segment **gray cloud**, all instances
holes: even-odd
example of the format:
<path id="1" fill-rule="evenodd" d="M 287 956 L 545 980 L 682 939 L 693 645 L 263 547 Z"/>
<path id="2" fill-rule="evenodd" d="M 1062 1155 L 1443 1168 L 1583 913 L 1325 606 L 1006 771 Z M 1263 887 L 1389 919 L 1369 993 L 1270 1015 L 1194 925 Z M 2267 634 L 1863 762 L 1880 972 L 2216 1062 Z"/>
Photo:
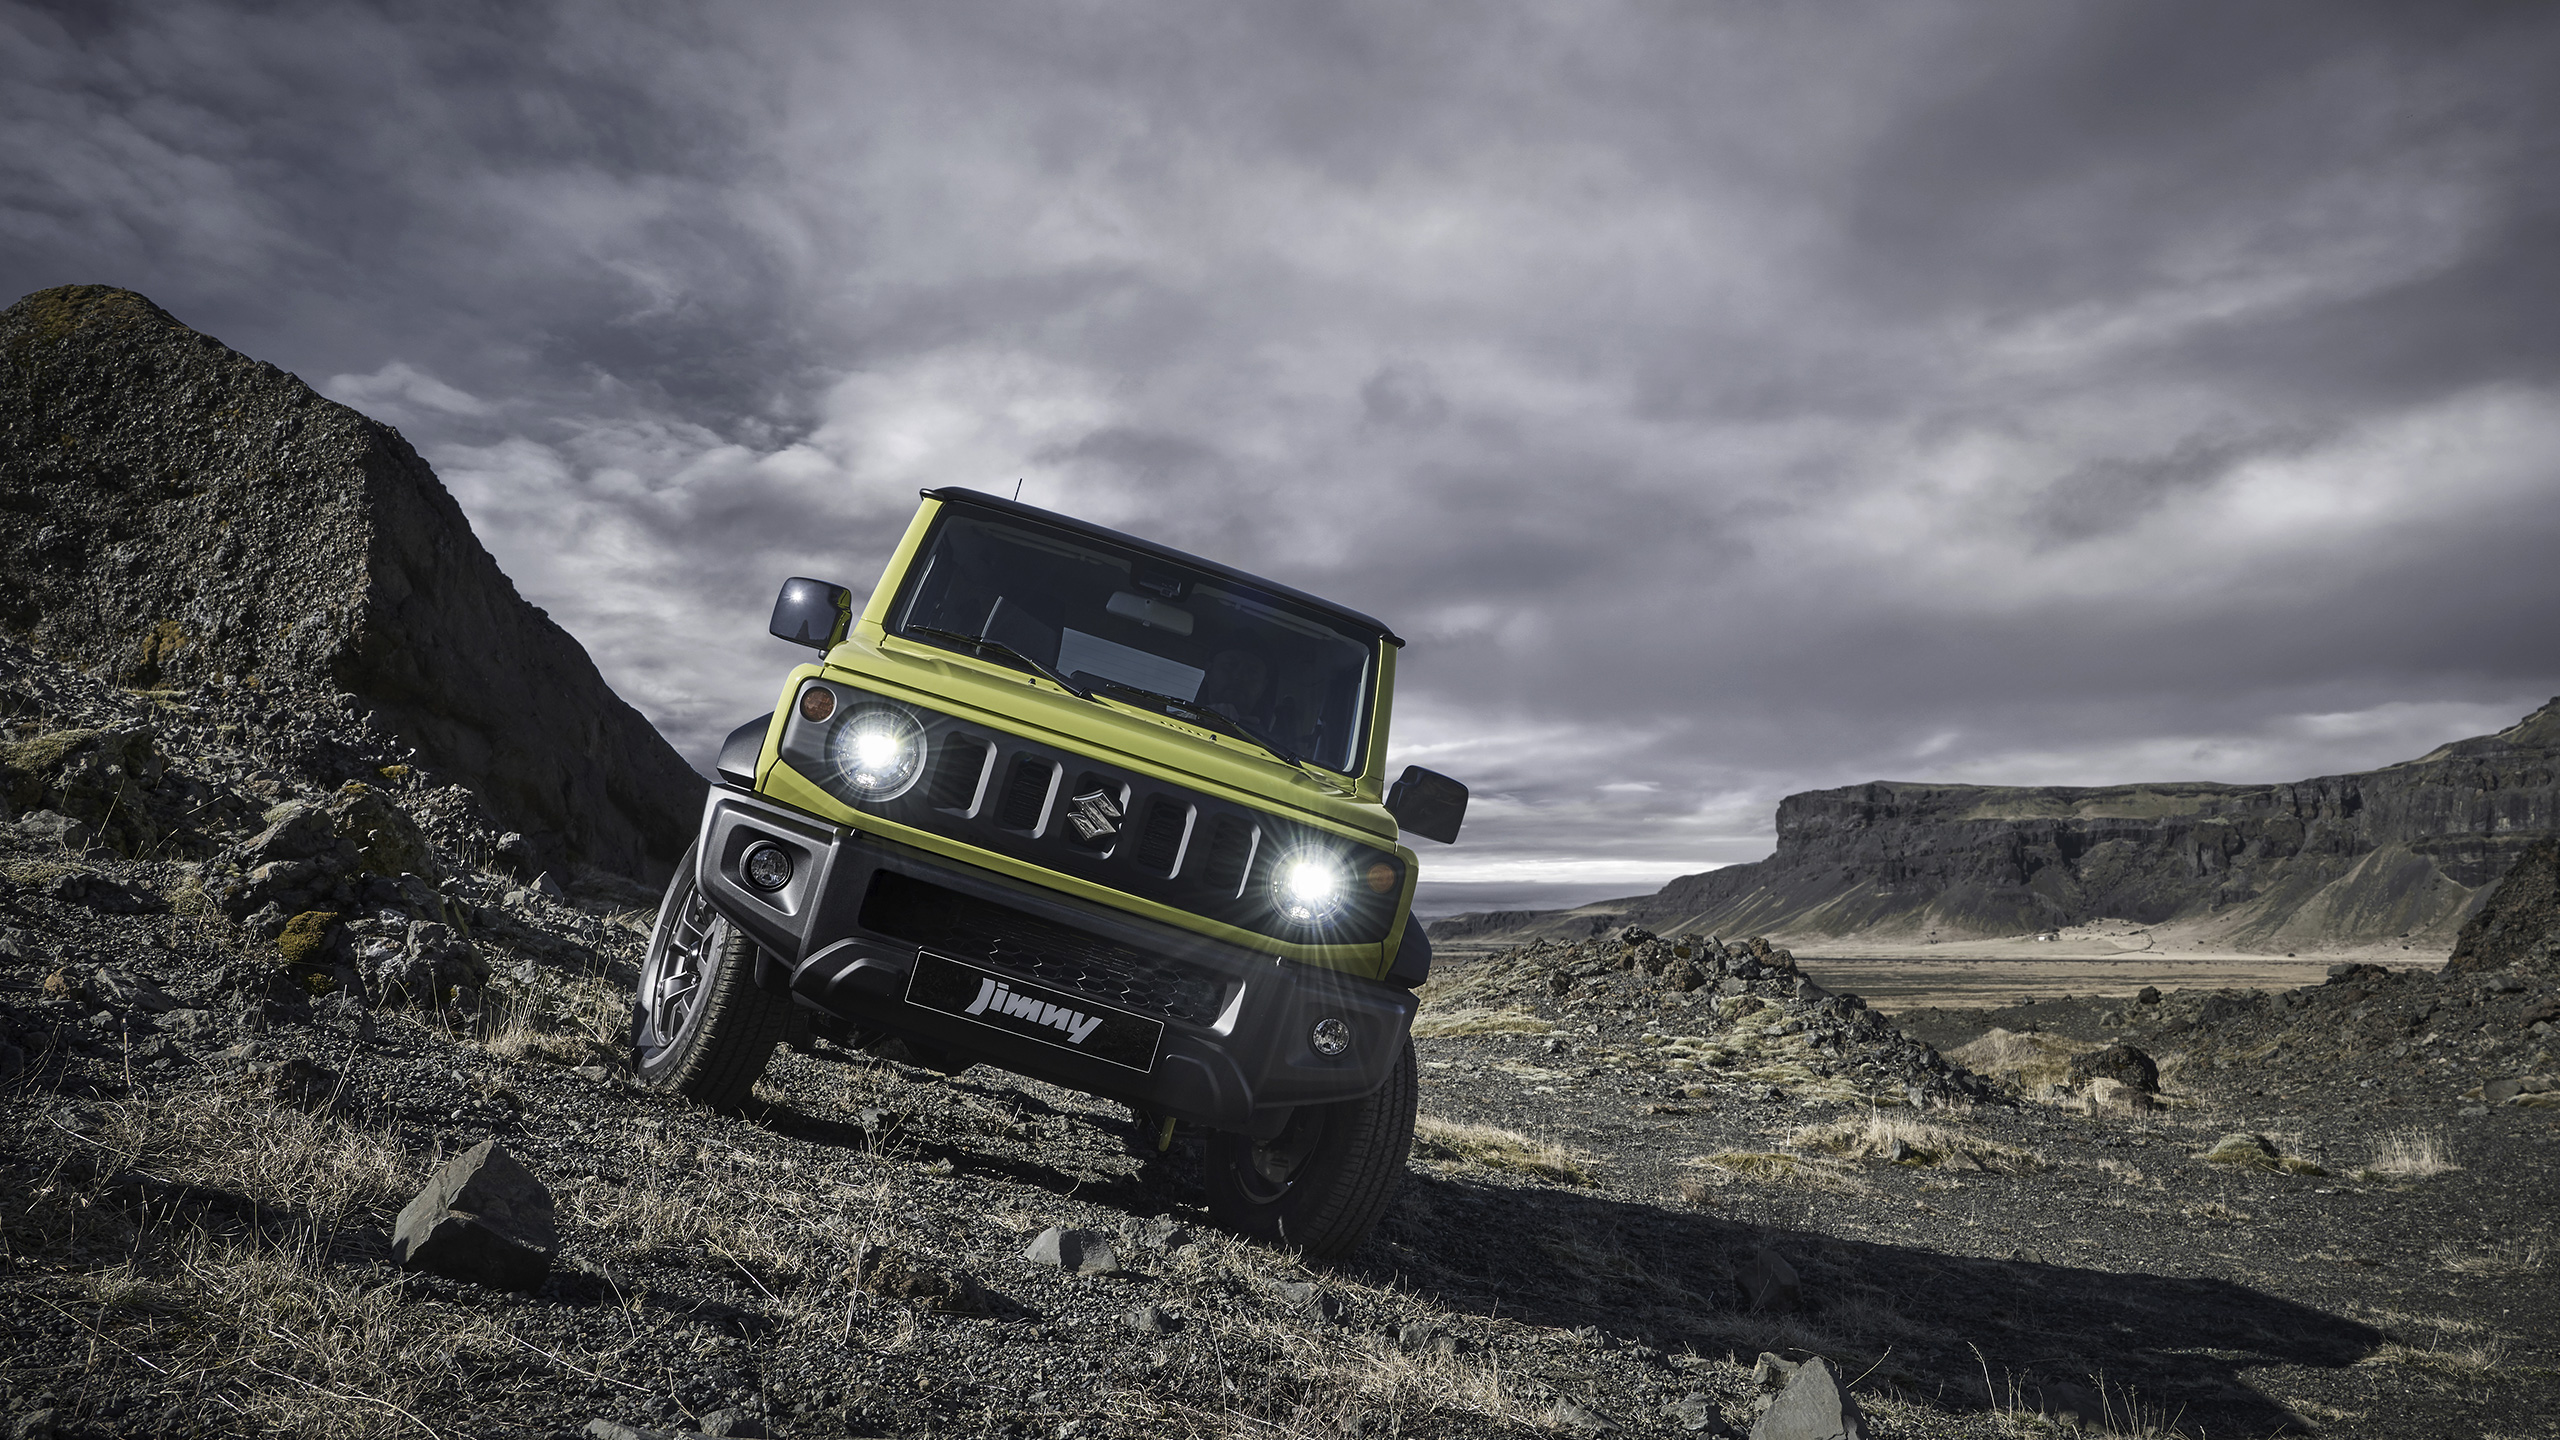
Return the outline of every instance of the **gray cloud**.
<path id="1" fill-rule="evenodd" d="M 435 11 L 314 5 L 0 6 L 0 269 L 13 292 L 75 280 L 134 285 L 194 324 L 399 424 L 436 462 L 505 566 L 693 756 L 756 710 L 793 652 L 758 635 L 773 582 L 792 572 L 868 582 L 924 484 L 970 483 L 1143 531 L 1370 609 L 1407 633 L 1399 747 L 1479 787 L 1468 844 L 1429 858 L 1471 896 L 1615 890 L 1764 851 L 1780 793 L 1865 779 L 2276 779 L 2385 762 L 2506 722 L 2560 688 L 2551 552 L 2560 535 L 2558 21 L 2532 6 L 2202 5 L 1518 8 L 1445 16 L 1316 3 L 1177 13 L 1148 7 L 557 5 Z"/>

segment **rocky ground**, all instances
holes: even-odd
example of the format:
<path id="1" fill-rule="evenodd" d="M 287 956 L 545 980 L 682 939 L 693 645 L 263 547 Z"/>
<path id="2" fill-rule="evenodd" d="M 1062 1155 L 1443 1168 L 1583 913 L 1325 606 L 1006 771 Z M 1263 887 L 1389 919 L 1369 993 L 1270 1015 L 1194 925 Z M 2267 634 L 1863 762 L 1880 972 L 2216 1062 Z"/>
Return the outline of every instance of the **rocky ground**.
<path id="1" fill-rule="evenodd" d="M 118 691 L 0 649 L 0 1267 L 0 1422 L 14 1435 L 611 1435 L 643 1430 L 782 1435 L 1710 1435 L 1786 1429 L 1760 1412 L 1791 1366 L 1820 1356 L 1850 1384 L 1870 1435 L 2535 1435 L 2552 1433 L 2560 1312 L 2549 1266 L 2559 1114 L 2544 1083 L 2555 987 L 2529 969 L 2450 976 L 2359 968 L 2289 996 L 2184 993 L 1888 1017 L 1804 980 L 1776 947 L 1627 934 L 1449 965 L 1424 995 L 1422 1125 L 1404 1196 L 1352 1263 L 1322 1270 L 1210 1230 L 1198 1208 L 1194 1136 L 1157 1155 L 1118 1107 L 982 1070 L 955 1078 L 810 1041 L 779 1053 L 747 1114 L 713 1114 L 641 1094 L 624 1078 L 624 1005 L 651 898 L 601 873 L 527 877 L 522 850 L 330 696 Z M 550 1192 L 559 1248 L 540 1288 L 517 1293 L 398 1268 L 396 1214 L 445 1160 L 493 1138 Z"/>

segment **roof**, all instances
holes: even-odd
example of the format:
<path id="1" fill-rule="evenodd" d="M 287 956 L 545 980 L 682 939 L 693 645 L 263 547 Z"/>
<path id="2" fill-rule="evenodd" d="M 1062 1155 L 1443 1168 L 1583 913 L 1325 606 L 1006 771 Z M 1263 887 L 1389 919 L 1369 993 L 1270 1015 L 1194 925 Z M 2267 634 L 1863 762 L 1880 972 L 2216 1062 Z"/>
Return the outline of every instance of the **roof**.
<path id="1" fill-rule="evenodd" d="M 947 503 L 959 503 L 1020 517 L 1072 533 L 1118 545 L 1214 575 L 1302 605 L 1375 632 L 1384 642 L 1402 648 L 1406 643 L 1379 620 L 1339 604 L 1280 583 L 1135 536 L 1072 517 L 963 487 L 941 487 L 921 490 L 923 496 Z"/>

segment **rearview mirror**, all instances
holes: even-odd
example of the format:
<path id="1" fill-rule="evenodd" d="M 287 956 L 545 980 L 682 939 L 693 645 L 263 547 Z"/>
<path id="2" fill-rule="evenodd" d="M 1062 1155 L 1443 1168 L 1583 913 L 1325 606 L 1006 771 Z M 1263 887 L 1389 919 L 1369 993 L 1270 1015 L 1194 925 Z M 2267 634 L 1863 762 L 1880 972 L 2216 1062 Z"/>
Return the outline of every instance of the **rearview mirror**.
<path id="1" fill-rule="evenodd" d="M 824 651 L 843 641 L 852 616 L 852 594 L 844 587 L 808 578 L 794 577 L 782 584 L 768 629 L 775 637 Z"/>
<path id="2" fill-rule="evenodd" d="M 1385 804 L 1403 830 L 1442 843 L 1454 843 L 1460 830 L 1468 799 L 1468 788 L 1454 779 L 1417 766 L 1408 766 L 1389 791 Z"/>

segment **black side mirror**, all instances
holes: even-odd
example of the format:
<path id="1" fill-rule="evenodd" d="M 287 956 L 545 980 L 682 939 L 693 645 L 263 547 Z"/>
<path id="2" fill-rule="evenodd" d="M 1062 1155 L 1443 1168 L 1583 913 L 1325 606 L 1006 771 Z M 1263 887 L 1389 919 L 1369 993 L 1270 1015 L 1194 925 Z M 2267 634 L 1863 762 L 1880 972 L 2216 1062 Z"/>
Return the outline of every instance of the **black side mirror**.
<path id="1" fill-rule="evenodd" d="M 1417 766 L 1408 766 L 1389 791 L 1385 804 L 1403 830 L 1442 843 L 1454 843 L 1458 835 L 1468 800 L 1468 788 L 1454 779 Z"/>
<path id="2" fill-rule="evenodd" d="M 824 581 L 795 577 L 786 581 L 780 589 L 768 630 L 776 637 L 823 651 L 842 641 L 847 633 L 854 608 L 850 590 Z"/>

